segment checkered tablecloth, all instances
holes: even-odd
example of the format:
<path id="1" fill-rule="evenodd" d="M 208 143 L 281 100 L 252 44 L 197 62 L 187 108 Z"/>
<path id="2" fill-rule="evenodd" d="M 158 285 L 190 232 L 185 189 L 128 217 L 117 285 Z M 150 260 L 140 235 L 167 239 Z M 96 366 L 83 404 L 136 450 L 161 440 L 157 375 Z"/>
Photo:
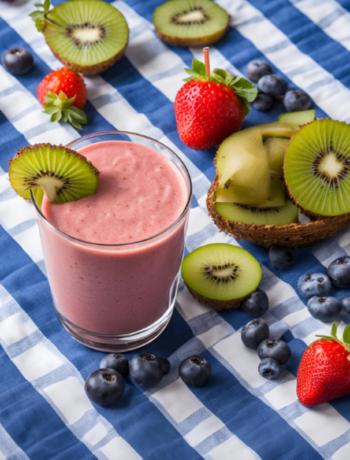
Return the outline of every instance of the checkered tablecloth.
<path id="1" fill-rule="evenodd" d="M 157 38 L 152 25 L 152 13 L 161 0 L 132 0 L 112 2 L 125 16 L 130 28 L 130 41 L 122 60 L 102 75 L 85 79 L 88 87 L 87 124 L 80 132 L 67 125 L 50 122 L 36 98 L 37 85 L 51 70 L 61 67 L 28 16 L 34 9 L 35 0 L 16 0 L 12 3 L 0 2 L 0 53 L 13 46 L 26 47 L 34 55 L 35 68 L 26 75 L 15 78 L 0 65 L 0 443 L 0 459 L 67 460 L 89 459 L 118 460 L 192 460 L 202 458 L 209 460 L 314 460 L 319 459 L 350 460 L 350 397 L 343 397 L 310 410 L 302 406 L 296 398 L 296 375 L 301 355 L 316 334 L 331 327 L 311 317 L 296 287 L 299 276 L 310 271 L 325 272 L 330 260 L 350 252 L 350 231 L 346 230 L 320 244 L 297 252 L 293 270 L 277 273 L 269 263 L 267 250 L 220 234 L 207 215 L 205 204 L 206 192 L 215 174 L 213 163 L 215 151 L 195 152 L 185 146 L 178 137 L 173 107 L 174 99 L 193 57 L 201 58 L 201 50 L 169 47 Z M 292 357 L 278 380 L 267 381 L 258 376 L 258 355 L 241 344 L 240 330 L 251 318 L 242 311 L 217 312 L 196 302 L 184 287 L 180 288 L 173 318 L 163 335 L 143 350 L 169 358 L 172 369 L 158 387 L 145 391 L 127 379 L 125 394 L 117 407 L 105 408 L 92 405 L 84 393 L 83 384 L 87 376 L 97 368 L 102 354 L 86 348 L 76 342 L 64 331 L 55 314 L 46 274 L 34 210 L 31 205 L 15 195 L 8 182 L 8 161 L 20 147 L 38 142 L 67 143 L 83 135 L 113 129 L 138 132 L 160 140 L 182 157 L 191 173 L 194 191 L 186 249 L 190 251 L 205 243 L 222 242 L 240 245 L 250 251 L 262 264 L 263 274 L 261 286 L 269 296 L 271 310 L 264 316 L 274 337 L 282 337 L 292 348 Z M 350 122 L 350 0 L 218 0 L 219 4 L 230 13 L 230 29 L 223 41 L 211 47 L 211 64 L 236 74 L 243 73 L 248 62 L 256 58 L 267 59 L 290 84 L 306 91 L 313 99 L 318 117 L 328 116 Z M 200 354 L 212 364 L 213 375 L 204 388 L 189 388 L 178 378 L 179 361 L 192 354 Z M 276 120 L 283 109 L 278 105 L 267 113 L 251 111 L 244 126 Z M 340 297 L 350 292 L 334 293 Z"/>

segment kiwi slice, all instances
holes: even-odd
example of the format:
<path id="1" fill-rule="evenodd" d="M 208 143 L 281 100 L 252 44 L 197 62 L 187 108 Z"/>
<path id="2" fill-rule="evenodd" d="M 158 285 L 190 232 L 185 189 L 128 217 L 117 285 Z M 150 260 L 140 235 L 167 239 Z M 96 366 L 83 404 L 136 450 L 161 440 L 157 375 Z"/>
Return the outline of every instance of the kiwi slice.
<path id="1" fill-rule="evenodd" d="M 17 194 L 26 199 L 30 199 L 30 189 L 35 189 L 35 198 L 42 200 L 42 189 L 50 202 L 57 203 L 61 203 L 71 201 L 75 201 L 95 193 L 97 188 L 99 171 L 83 156 L 76 152 L 62 146 L 56 146 L 49 144 L 37 144 L 19 149 L 14 158 L 10 160 L 9 177 L 10 183 Z"/>
<path id="2" fill-rule="evenodd" d="M 350 213 L 350 126 L 345 123 L 328 119 L 320 119 L 303 126 L 292 138 L 286 151 L 284 169 L 285 180 L 288 193 L 295 204 L 302 209 L 306 214 L 318 216 L 336 216 Z"/>
<path id="3" fill-rule="evenodd" d="M 241 300 L 242 300 L 258 287 L 262 274 L 260 265 L 256 259 L 247 251 L 239 247 L 228 244 L 221 244 L 219 243 L 203 246 L 195 250 L 185 257 L 182 264 L 182 276 L 186 284 L 193 296 L 203 303 L 219 309 L 226 308 L 238 307 Z"/>
<path id="4" fill-rule="evenodd" d="M 243 223 L 249 225 L 270 225 L 281 226 L 299 222 L 298 221 L 298 209 L 291 201 L 286 200 L 285 205 L 281 207 L 253 207 L 231 203 L 215 203 L 215 208 L 217 213 L 229 221 L 234 222 Z"/>
<path id="5" fill-rule="evenodd" d="M 217 188 L 214 194 L 213 198 L 213 202 L 232 203 L 249 205 L 250 206 L 262 207 L 266 208 L 273 207 L 280 207 L 284 206 L 285 202 L 285 188 L 283 183 L 280 179 L 272 178 L 271 181 L 270 196 L 268 200 L 263 202 L 259 204 L 254 203 L 254 201 L 250 201 L 246 195 L 242 194 L 237 194 L 234 188 L 230 186 L 226 189 L 224 188 Z"/>
<path id="6" fill-rule="evenodd" d="M 302 111 L 285 113 L 281 114 L 278 118 L 279 121 L 281 121 L 301 126 L 307 123 L 309 123 L 315 120 L 315 111 L 316 110 L 312 109 L 310 110 L 306 110 Z"/>
<path id="7" fill-rule="evenodd" d="M 270 137 L 265 139 L 263 143 L 268 152 L 268 156 L 269 162 L 270 172 L 273 177 L 279 178 L 283 176 L 283 165 L 285 152 L 289 141 L 288 139 L 274 137 Z"/>
<path id="8" fill-rule="evenodd" d="M 157 35 L 165 42 L 171 45 L 184 47 L 195 46 L 206 46 L 217 42 L 224 36 L 229 24 L 229 17 L 226 11 L 211 0 L 171 0 L 157 7 L 153 15 L 153 22 Z"/>
<path id="9" fill-rule="evenodd" d="M 85 75 L 91 75 L 102 73 L 120 59 L 128 42 L 129 29 L 123 14 L 112 5 L 102 1 L 75 0 L 62 3 L 56 6 L 51 10 L 46 9 L 41 24 L 40 18 L 35 20 L 38 30 L 42 29 L 48 45 L 59 60 Z"/>

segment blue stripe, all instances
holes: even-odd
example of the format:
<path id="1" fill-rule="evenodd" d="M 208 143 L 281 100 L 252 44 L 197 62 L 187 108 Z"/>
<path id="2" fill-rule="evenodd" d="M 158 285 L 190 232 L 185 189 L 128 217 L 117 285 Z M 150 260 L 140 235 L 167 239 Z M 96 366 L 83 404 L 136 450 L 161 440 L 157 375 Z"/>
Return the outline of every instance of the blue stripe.
<path id="1" fill-rule="evenodd" d="M 77 459 L 95 459 L 96 457 L 76 438 L 46 401 L 34 388 L 29 382 L 25 380 L 13 363 L 9 359 L 4 350 L 0 348 L 1 373 L 0 386 L 0 417 L 1 423 L 12 438 L 31 459 L 46 460 L 54 458 L 58 460 Z"/>
<path id="2" fill-rule="evenodd" d="M 10 236 L 0 226 L 0 245 L 3 249 L 2 256 L 9 263 L 0 265 L 0 282 L 10 294 L 26 312 L 45 335 L 81 372 L 84 379 L 99 366 L 99 362 L 103 354 L 81 346 L 70 337 L 68 333 L 62 331 L 62 327 L 55 313 L 47 280 L 39 269 Z M 173 454 L 178 455 L 185 453 L 189 459 L 196 459 L 198 456 L 153 404 L 135 386 L 130 384 L 126 387 L 126 392 L 117 410 L 95 406 L 99 413 L 107 419 L 116 429 L 121 436 L 145 459 L 153 457 L 149 454 L 155 449 L 160 458 L 173 460 L 167 446 L 171 445 Z M 190 338 L 190 331 L 176 312 L 166 331 L 159 339 L 149 346 L 150 351 L 161 344 L 166 357 L 179 347 L 182 341 Z M 134 425 L 131 421 L 134 417 L 138 421 L 136 434 Z M 130 418 L 130 423 L 124 422 Z M 126 355 L 131 357 L 134 353 Z M 151 418 L 152 424 L 148 423 Z M 158 442 L 154 442 L 155 437 Z"/>

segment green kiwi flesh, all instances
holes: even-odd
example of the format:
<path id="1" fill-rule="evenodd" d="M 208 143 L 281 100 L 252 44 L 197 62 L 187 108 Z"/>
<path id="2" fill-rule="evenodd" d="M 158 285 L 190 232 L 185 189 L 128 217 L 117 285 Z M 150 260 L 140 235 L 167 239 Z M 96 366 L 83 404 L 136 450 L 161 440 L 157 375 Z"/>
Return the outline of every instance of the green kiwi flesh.
<path id="1" fill-rule="evenodd" d="M 218 41 L 224 36 L 229 24 L 229 17 L 226 11 L 211 0 L 172 0 L 158 6 L 153 15 L 153 22 L 157 35 L 165 42 L 174 46 L 181 46 L 185 47 L 192 46 L 204 46 L 212 44 Z"/>
<path id="2" fill-rule="evenodd" d="M 36 201 L 42 202 L 42 189 L 50 202 L 57 203 L 61 203 L 71 201 L 75 201 L 95 193 L 97 188 L 99 172 L 85 157 L 74 151 L 62 146 L 56 146 L 49 144 L 37 144 L 30 146 L 24 147 L 17 152 L 14 158 L 10 160 L 9 175 L 10 184 L 19 195 L 26 199 L 30 199 L 30 191 L 32 188 Z"/>
<path id="3" fill-rule="evenodd" d="M 241 299 L 245 297 L 257 288 L 262 277 L 262 273 L 260 265 L 256 259 L 247 251 L 239 247 L 228 244 L 219 244 L 221 243 L 203 246 L 195 250 L 185 257 L 182 266 L 182 276 L 187 286 L 193 291 L 203 297 L 222 302 Z"/>
<path id="4" fill-rule="evenodd" d="M 289 141 L 288 139 L 274 137 L 270 137 L 264 140 L 264 147 L 267 149 L 268 153 L 269 162 L 271 175 L 274 177 L 281 178 L 283 175 L 283 165 L 285 152 Z"/>
<path id="5" fill-rule="evenodd" d="M 284 170 L 285 180 L 288 193 L 297 206 L 309 213 L 318 216 L 335 216 L 350 213 L 350 126 L 345 123 L 328 119 L 321 119 L 303 126 L 292 138 L 286 151 Z"/>
<path id="6" fill-rule="evenodd" d="M 307 110 L 294 112 L 284 113 L 279 116 L 278 119 L 280 121 L 286 122 L 301 126 L 307 123 L 309 123 L 315 120 L 315 111 L 316 110 L 312 109 L 311 110 Z"/>
<path id="7" fill-rule="evenodd" d="M 298 222 L 298 208 L 293 205 L 291 201 L 286 200 L 285 205 L 281 207 L 271 207 L 269 208 L 253 207 L 231 203 L 215 203 L 215 208 L 217 213 L 226 219 L 232 222 L 243 223 L 249 225 L 269 225 L 282 226 Z"/>
<path id="8" fill-rule="evenodd" d="M 127 23 L 122 13 L 110 4 L 102 1 L 90 1 L 76 0 L 62 3 L 56 6 L 46 14 L 43 32 L 46 40 L 52 51 L 63 63 L 77 70 L 85 75 L 93 75 L 104 71 L 120 59 L 128 42 L 129 31 Z"/>
<path id="9" fill-rule="evenodd" d="M 268 200 L 261 203 L 257 205 L 249 199 L 250 198 L 243 194 L 237 194 L 233 187 L 229 186 L 227 189 L 223 188 L 217 188 L 214 194 L 213 198 L 213 202 L 224 203 L 235 203 L 242 204 L 264 208 L 275 207 L 281 207 L 285 205 L 285 188 L 283 183 L 281 180 L 273 178 L 271 181 L 270 196 Z"/>

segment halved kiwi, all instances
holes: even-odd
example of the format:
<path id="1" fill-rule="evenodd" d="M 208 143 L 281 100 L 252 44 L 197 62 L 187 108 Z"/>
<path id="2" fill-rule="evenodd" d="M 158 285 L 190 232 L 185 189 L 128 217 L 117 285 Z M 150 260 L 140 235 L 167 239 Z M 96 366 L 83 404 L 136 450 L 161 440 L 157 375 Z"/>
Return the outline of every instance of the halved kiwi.
<path id="1" fill-rule="evenodd" d="M 317 216 L 337 216 L 350 213 L 350 128 L 348 124 L 328 119 L 321 119 L 305 125 L 294 134 L 286 150 L 284 168 L 284 174 L 287 190 L 293 202 L 307 214 Z"/>
<path id="2" fill-rule="evenodd" d="M 171 0 L 157 7 L 153 15 L 153 22 L 157 35 L 165 42 L 171 45 L 184 47 L 195 46 L 206 46 L 217 42 L 224 36 L 229 24 L 229 17 L 226 11 L 211 0 Z"/>
<path id="3" fill-rule="evenodd" d="M 182 276 L 186 285 L 193 296 L 202 303 L 219 309 L 226 308 L 237 308 L 242 300 L 257 288 L 262 276 L 262 272 L 259 262 L 247 251 L 239 247 L 228 244 L 219 244 L 221 243 L 203 246 L 195 250 L 185 257 L 182 264 Z"/>
<path id="4" fill-rule="evenodd" d="M 13 159 L 9 161 L 10 165 L 9 170 L 9 177 L 10 183 L 17 194 L 26 199 L 30 199 L 30 189 L 42 189 L 49 200 L 54 203 L 61 203 L 71 201 L 75 201 L 95 193 L 97 188 L 99 171 L 83 156 L 72 150 L 62 146 L 56 146 L 49 144 L 35 144 L 37 145 L 27 146 L 19 150 Z"/>
<path id="5" fill-rule="evenodd" d="M 129 29 L 123 14 L 112 5 L 102 1 L 75 0 L 62 3 L 56 6 L 45 15 L 43 31 L 46 40 L 53 53 L 65 64 L 77 70 L 85 75 L 91 75 L 102 73 L 120 59 L 128 42 Z"/>

